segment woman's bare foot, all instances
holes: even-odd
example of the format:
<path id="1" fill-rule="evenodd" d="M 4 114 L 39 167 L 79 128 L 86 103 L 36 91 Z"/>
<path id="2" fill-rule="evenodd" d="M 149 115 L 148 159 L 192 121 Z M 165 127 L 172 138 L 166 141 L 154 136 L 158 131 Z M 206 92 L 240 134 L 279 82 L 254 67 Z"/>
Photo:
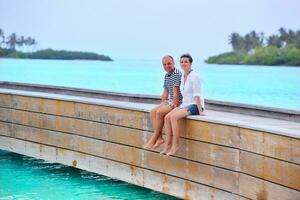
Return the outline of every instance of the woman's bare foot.
<path id="1" fill-rule="evenodd" d="M 177 144 L 176 146 L 172 146 L 171 150 L 165 155 L 171 156 L 172 155 L 173 155 L 178 151 L 179 147 Z"/>
<path id="2" fill-rule="evenodd" d="M 164 140 L 162 138 L 158 138 L 156 142 L 151 148 L 151 149 L 155 149 L 159 147 L 160 145 L 164 143 Z"/>
<path id="3" fill-rule="evenodd" d="M 155 145 L 155 141 L 151 138 L 144 146 L 144 148 L 149 150 L 150 149 Z"/>
<path id="4" fill-rule="evenodd" d="M 168 145 L 167 147 L 166 145 L 160 153 L 161 154 L 168 154 L 166 153 L 170 150 L 171 146 L 172 145 Z"/>

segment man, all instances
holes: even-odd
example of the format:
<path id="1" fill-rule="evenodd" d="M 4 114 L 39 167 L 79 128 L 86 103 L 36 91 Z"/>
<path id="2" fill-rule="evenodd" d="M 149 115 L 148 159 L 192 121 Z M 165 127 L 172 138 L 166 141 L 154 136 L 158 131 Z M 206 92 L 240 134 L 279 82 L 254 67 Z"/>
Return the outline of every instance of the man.
<path id="1" fill-rule="evenodd" d="M 175 65 L 173 57 L 168 55 L 163 57 L 162 62 L 165 71 L 167 72 L 164 79 L 164 89 L 162 95 L 162 100 L 161 104 L 152 109 L 150 113 L 150 117 L 152 121 L 154 133 L 150 139 L 144 147 L 144 148 L 149 149 L 155 149 L 165 142 L 162 137 L 162 130 L 164 123 L 164 119 L 165 115 L 169 113 L 172 109 L 179 106 L 182 100 L 182 96 L 180 92 L 181 72 L 175 68 Z"/>

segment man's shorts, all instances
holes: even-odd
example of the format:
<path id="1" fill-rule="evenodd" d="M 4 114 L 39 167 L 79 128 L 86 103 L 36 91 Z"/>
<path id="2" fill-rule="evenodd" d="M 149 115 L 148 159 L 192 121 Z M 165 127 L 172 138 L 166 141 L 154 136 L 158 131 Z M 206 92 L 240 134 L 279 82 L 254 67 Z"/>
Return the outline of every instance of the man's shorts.
<path id="1" fill-rule="evenodd" d="M 173 101 L 171 100 L 165 100 L 164 103 L 164 105 L 167 105 L 171 107 L 173 106 Z"/>

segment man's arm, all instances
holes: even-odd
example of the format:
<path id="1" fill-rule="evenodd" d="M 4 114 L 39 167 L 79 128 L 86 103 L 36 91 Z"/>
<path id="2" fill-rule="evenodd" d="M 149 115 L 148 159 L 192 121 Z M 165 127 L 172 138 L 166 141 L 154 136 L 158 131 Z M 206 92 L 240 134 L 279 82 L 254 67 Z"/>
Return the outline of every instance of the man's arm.
<path id="1" fill-rule="evenodd" d="M 167 89 L 165 88 L 164 88 L 161 99 L 162 99 L 162 102 L 166 101 L 167 99 L 168 101 L 168 94 L 169 94 Z"/>
<path id="2" fill-rule="evenodd" d="M 180 94 L 180 90 L 179 86 L 174 86 L 173 93 L 174 91 L 173 104 L 173 108 L 180 106 L 179 105 Z"/>

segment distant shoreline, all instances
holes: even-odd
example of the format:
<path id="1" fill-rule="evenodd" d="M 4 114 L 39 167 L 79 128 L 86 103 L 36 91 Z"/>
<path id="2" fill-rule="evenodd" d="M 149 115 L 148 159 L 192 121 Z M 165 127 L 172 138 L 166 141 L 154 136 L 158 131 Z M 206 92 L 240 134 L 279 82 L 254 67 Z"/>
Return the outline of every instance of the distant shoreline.
<path id="1" fill-rule="evenodd" d="M 244 65 L 254 65 L 277 66 L 300 66 L 300 30 L 295 31 L 290 29 L 288 30 L 282 27 L 278 29 L 279 34 L 274 34 L 268 37 L 267 38 L 263 32 L 258 33 L 254 30 L 250 32 L 243 36 L 238 33 L 234 32 L 229 35 L 229 42 L 232 47 L 232 51 L 209 57 L 205 62 L 209 64 L 221 64 Z"/>
<path id="2" fill-rule="evenodd" d="M 35 59 L 56 60 L 88 60 L 109 61 L 113 61 L 113 59 L 108 56 L 98 54 L 90 52 L 72 51 L 60 50 L 46 49 L 33 52 L 24 52 L 13 50 L 2 48 L 0 48 L 0 58 L 6 58 L 27 59 Z"/>
<path id="3" fill-rule="evenodd" d="M 295 48 L 286 48 L 280 49 L 276 47 L 258 47 L 255 51 L 249 54 L 243 52 L 235 51 L 223 53 L 216 56 L 211 56 L 204 61 L 208 64 L 217 64 L 224 65 L 222 64 L 237 65 L 255 65 L 272 66 L 276 66 L 280 67 L 283 66 L 287 66 L 300 67 L 300 50 Z"/>

